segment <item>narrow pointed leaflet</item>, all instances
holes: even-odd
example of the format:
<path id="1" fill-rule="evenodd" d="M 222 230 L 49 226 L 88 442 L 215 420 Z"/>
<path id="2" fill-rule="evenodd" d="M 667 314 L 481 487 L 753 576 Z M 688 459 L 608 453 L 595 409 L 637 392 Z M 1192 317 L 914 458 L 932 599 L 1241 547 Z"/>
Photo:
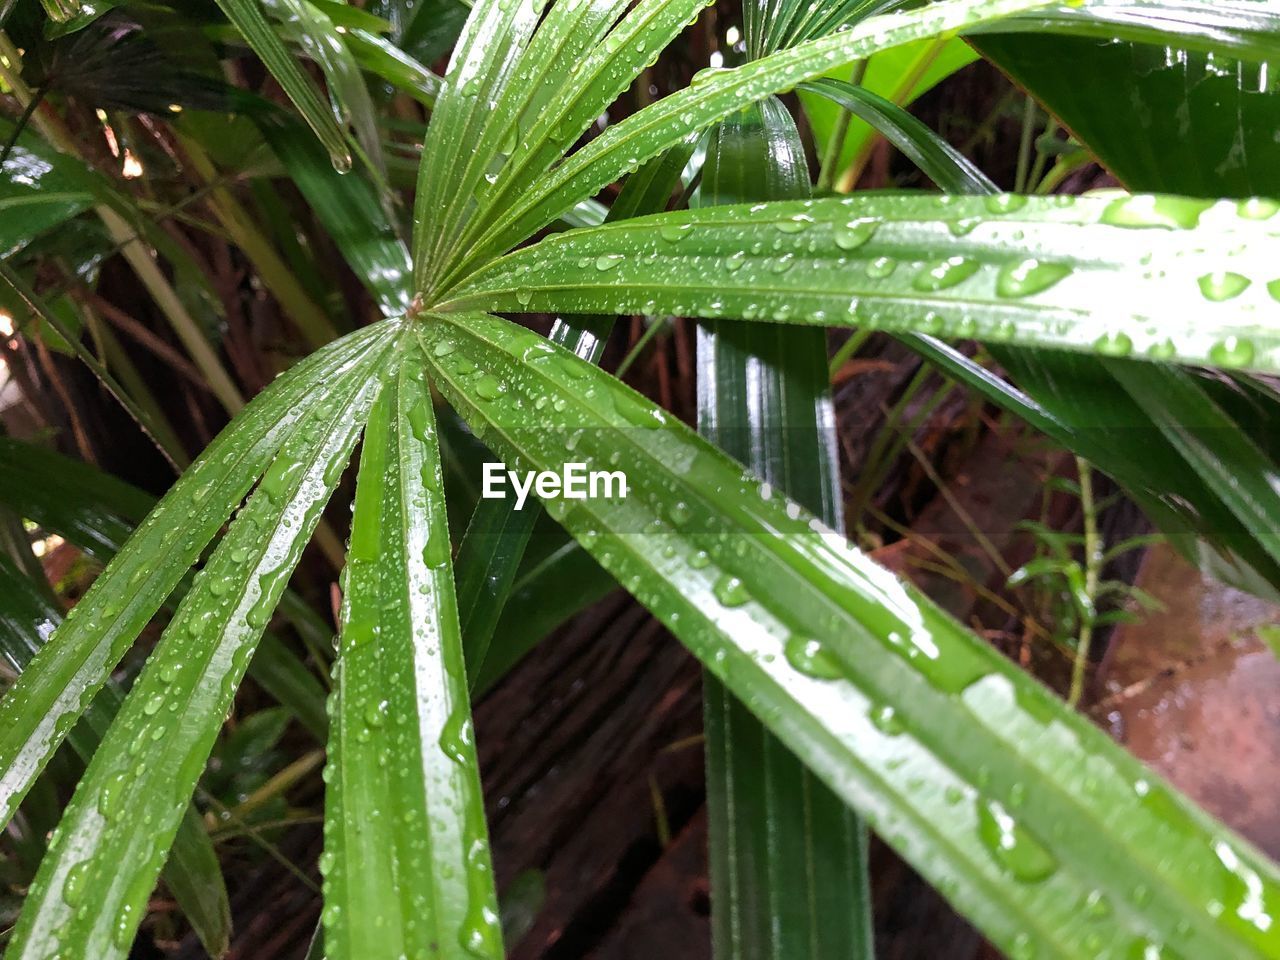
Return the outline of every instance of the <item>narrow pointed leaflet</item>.
<path id="1" fill-rule="evenodd" d="M 98 960 L 119 960 L 127 956 L 163 860 L 256 645 L 345 465 L 381 383 L 380 377 L 397 328 L 388 324 L 362 339 L 373 344 L 327 382 L 318 403 L 290 422 L 281 450 L 182 601 L 80 782 L 26 899 L 6 955 L 11 960 L 49 960 L 61 956 L 93 956 Z"/>
<path id="2" fill-rule="evenodd" d="M 373 409 L 363 443 L 345 585 L 339 660 L 335 663 L 333 714 L 325 809 L 325 850 L 320 864 L 325 876 L 325 947 L 328 960 L 397 960 L 402 957 L 469 956 L 498 960 L 503 957 L 450 561 L 450 544 L 431 397 L 417 346 L 409 345 L 405 359 Z"/>
<path id="3" fill-rule="evenodd" d="M 1137 956 L 1160 955 L 1160 931 L 1178 929 L 1182 955 L 1264 958 L 1280 950 L 1280 873 L 1266 858 L 1183 799 L 1108 738 L 962 625 L 672 418 L 606 374 L 507 321 L 476 314 L 425 317 L 421 328 L 435 384 L 506 460 L 552 470 L 569 459 L 625 473 L 631 486 L 625 499 L 545 500 L 548 511 L 692 650 L 770 729 L 997 944 L 1012 955 L 1066 958 L 1096 955 L 1107 943 Z"/>
<path id="4" fill-rule="evenodd" d="M 1152 195 L 1104 197 L 952 197 L 919 193 L 876 195 L 673 212 L 554 235 L 481 268 L 441 305 L 449 308 L 518 311 L 656 313 L 803 324 L 852 326 L 1163 361 L 1280 372 L 1280 270 L 1270 253 L 1280 238 L 1280 203 L 1266 200 L 1216 202 Z"/>
<path id="5" fill-rule="evenodd" d="M 803 956 L 812 960 L 873 958 L 867 864 L 867 831 L 854 814 L 709 671 L 704 671 L 704 721 L 706 742 L 713 951 L 718 960 L 749 960 Z M 700 324 L 697 335 L 698 431 L 762 478 L 810 509 L 835 529 L 842 529 L 841 495 L 825 330 L 790 328 L 722 320 Z M 810 189 L 804 151 L 794 122 L 782 102 L 772 96 L 724 120 L 710 135 L 699 194 L 703 205 L 808 197 Z"/>
<path id="6" fill-rule="evenodd" d="M 336 343 L 294 367 L 265 391 L 216 439 L 165 496 L 59 627 L 52 642 L 41 649 L 24 673 L 0 701 L 0 823 L 5 823 L 27 788 L 140 632 L 168 597 L 274 457 L 287 436 L 324 401 L 324 386 L 379 349 L 388 334 L 388 327 L 378 325 Z"/>

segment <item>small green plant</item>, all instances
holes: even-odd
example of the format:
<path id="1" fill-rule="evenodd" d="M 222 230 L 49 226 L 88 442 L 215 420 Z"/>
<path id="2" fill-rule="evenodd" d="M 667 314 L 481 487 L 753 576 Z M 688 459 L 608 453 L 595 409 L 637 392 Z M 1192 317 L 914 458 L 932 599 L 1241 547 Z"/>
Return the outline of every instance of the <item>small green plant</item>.
<path id="1" fill-rule="evenodd" d="M 1083 530 L 1080 534 L 1060 532 L 1039 521 L 1025 521 L 1019 526 L 1033 535 L 1037 544 L 1036 555 L 1012 573 L 1007 582 L 1012 588 L 1031 583 L 1038 584 L 1037 606 L 1059 645 L 1075 649 L 1067 703 L 1074 706 L 1080 703 L 1094 632 L 1099 626 L 1140 622 L 1142 613 L 1162 609 L 1159 601 L 1137 586 L 1121 580 L 1103 578 L 1103 570 L 1120 556 L 1163 540 L 1159 535 L 1141 535 L 1125 539 L 1105 550 L 1098 524 L 1099 514 L 1119 498 L 1118 494 L 1100 501 L 1095 501 L 1091 467 L 1077 457 L 1077 483 L 1065 477 L 1053 477 L 1048 488 L 1067 492 L 1080 500 Z"/>
<path id="2" fill-rule="evenodd" d="M 703 10 L 705 0 L 477 0 L 463 23 L 449 4 L 218 0 L 219 11 L 13 0 L 0 4 L 0 79 L 12 101 L 0 226 L 6 306 L 23 336 L 58 335 L 183 471 L 159 503 L 25 446 L 7 444 L 0 484 L 6 508 L 110 561 L 66 619 L 21 569 L 2 566 L 13 682 L 0 701 L 0 824 L 26 817 L 64 740 L 86 765 L 40 860 L 5 951 L 9 960 L 127 957 L 160 872 L 213 954 L 227 946 L 226 896 L 200 805 L 254 822 L 206 770 L 241 682 L 250 669 L 327 745 L 322 955 L 339 960 L 503 955 L 469 700 L 535 639 L 501 618 L 506 598 L 539 583 L 596 589 L 557 563 L 587 555 L 666 625 L 706 667 L 715 950 L 723 958 L 868 956 L 865 829 L 876 831 L 1012 958 L 1280 956 L 1280 869 L 1162 782 L 1048 690 L 844 539 L 823 329 L 845 326 L 893 334 L 946 374 L 1112 476 L 1174 540 L 1254 586 L 1280 583 L 1271 375 L 1280 373 L 1280 223 L 1274 140 L 1276 100 L 1265 65 L 1280 58 L 1280 13 L 1267 2 L 992 0 L 743 4 L 744 63 L 699 71 L 688 84 L 611 123 L 606 112 Z M 1137 192 L 1067 198 L 1007 192 L 904 108 L 930 63 L 970 57 L 959 36 L 1004 67 Z M 199 231 L 231 240 L 256 284 L 276 299 L 307 353 L 249 401 L 218 350 L 218 293 L 158 219 L 182 216 L 196 195 L 209 201 Z M 162 401 L 112 347 L 92 278 L 117 253 L 230 422 L 190 465 Z M 628 496 L 544 502 L 578 547 L 524 578 L 520 564 L 537 516 L 502 500 L 478 500 L 456 551 L 447 518 L 460 499 L 450 478 L 477 440 L 514 470 L 557 471 L 570 461 L 627 475 Z M 699 430 L 695 431 L 597 365 L 617 314 L 699 319 Z M 286 586 L 311 538 L 342 564 L 340 625 L 326 716 L 317 682 L 271 635 L 277 608 L 320 650 L 328 630 Z M 942 192 L 831 193 L 861 161 L 842 152 L 853 121 L 891 140 Z M 1037 572 L 1079 579 L 1081 651 L 1102 592 L 1096 543 L 1080 565 L 1060 539 Z M 288 111 L 225 79 L 222 59 L 248 44 L 293 106 Z M 816 179 L 784 94 L 794 91 L 836 131 Z M 321 516 L 359 444 L 354 510 L 345 552 Z M 1116 125 L 1116 88 L 1157 103 L 1145 116 L 1168 158 Z M 312 241 L 344 258 L 382 316 L 357 316 Z M 292 181 L 319 228 L 300 232 L 260 175 L 264 165 Z M 164 630 L 126 694 L 112 674 L 155 617 Z M 1201 117 L 1179 70 L 1193 68 L 1241 109 Z M 178 172 L 194 193 L 130 188 L 144 169 Z M 982 340 L 1008 380 L 944 342 Z M 1204 138 L 1153 126 L 1185 112 L 1207 126 Z M 532 313 L 558 318 L 547 338 L 507 317 Z M 105 529 L 76 506 L 115 497 Z M 1095 66 L 1084 79 L 1052 66 L 1080 55 Z M 422 65 L 452 50 L 442 78 Z"/>

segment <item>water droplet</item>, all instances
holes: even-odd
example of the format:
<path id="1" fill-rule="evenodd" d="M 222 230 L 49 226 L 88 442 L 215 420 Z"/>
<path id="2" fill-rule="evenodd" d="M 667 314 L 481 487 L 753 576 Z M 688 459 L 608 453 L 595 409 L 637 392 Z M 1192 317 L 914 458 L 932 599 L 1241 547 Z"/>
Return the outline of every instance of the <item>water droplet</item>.
<path id="1" fill-rule="evenodd" d="M 881 256 L 870 262 L 866 268 L 868 276 L 873 279 L 882 279 L 891 275 L 897 267 L 897 261 L 892 258 L 885 256 Z"/>
<path id="2" fill-rule="evenodd" d="M 1103 356 L 1118 357 L 1128 356 L 1132 352 L 1133 344 L 1131 339 L 1125 332 L 1111 332 L 1098 338 L 1093 345 L 1095 351 Z"/>
<path id="3" fill-rule="evenodd" d="M 665 224 L 659 228 L 659 236 L 665 241 L 674 243 L 680 240 L 689 234 L 692 229 L 692 224 Z"/>
<path id="4" fill-rule="evenodd" d="M 496 400 L 504 391 L 504 387 L 498 379 L 490 374 L 486 374 L 475 384 L 474 391 L 476 396 L 483 400 Z"/>
<path id="5" fill-rule="evenodd" d="M 461 764 L 466 762 L 473 746 L 472 724 L 469 712 L 464 708 L 455 708 L 450 714 L 443 726 L 439 741 L 439 746 L 446 756 Z"/>
<path id="6" fill-rule="evenodd" d="M 882 733 L 889 736 L 899 735 L 903 729 L 902 725 L 893 707 L 887 705 L 873 706 L 869 713 L 869 718 L 873 726 Z"/>
<path id="7" fill-rule="evenodd" d="M 619 254 L 612 254 L 610 255 L 602 255 L 596 258 L 594 265 L 596 270 L 602 272 L 610 271 L 616 268 L 621 264 L 623 257 Z"/>
<path id="8" fill-rule="evenodd" d="M 1180 955 L 1165 945 L 1154 942 L 1145 938 L 1140 938 L 1131 943 L 1124 955 L 1125 960 L 1181 960 Z"/>
<path id="9" fill-rule="evenodd" d="M 423 563 L 430 568 L 438 568 L 444 565 L 451 555 L 451 545 L 445 530 L 433 529 L 428 534 L 422 553 Z"/>
<path id="10" fill-rule="evenodd" d="M 1035 944 L 1029 934 L 1024 932 L 1018 934 L 1014 940 L 1009 954 L 1010 960 L 1035 960 L 1036 954 Z"/>
<path id="11" fill-rule="evenodd" d="M 834 228 L 832 234 L 835 245 L 842 250 L 849 251 L 860 248 L 872 239 L 879 225 L 878 221 L 872 218 L 857 218 Z"/>
<path id="12" fill-rule="evenodd" d="M 90 870 L 90 861 L 86 860 L 73 865 L 68 871 L 64 881 L 62 893 L 64 901 L 67 905 L 73 907 L 82 901 L 86 888 L 86 883 Z"/>
<path id="13" fill-rule="evenodd" d="M 979 801 L 978 806 L 979 837 L 991 854 L 1015 879 L 1027 883 L 1039 882 L 1050 876 L 1057 868 L 1057 863 L 1052 854 L 1026 832 L 1000 804 L 994 801 L 984 802 Z"/>
<path id="14" fill-rule="evenodd" d="M 697 71 L 691 79 L 690 86 L 699 86 L 721 74 L 727 73 L 727 69 L 723 67 L 706 67 Z"/>
<path id="15" fill-rule="evenodd" d="M 980 263 L 957 255 L 927 266 L 913 279 L 913 288 L 923 292 L 937 291 L 954 287 L 970 277 L 980 269 Z"/>
<path id="16" fill-rule="evenodd" d="M 1001 194 L 985 198 L 984 205 L 987 211 L 994 214 L 1001 214 L 1017 212 L 1027 206 L 1027 197 L 1015 194 Z"/>
<path id="17" fill-rule="evenodd" d="M 1112 912 L 1110 903 L 1105 894 L 1099 890 L 1093 890 L 1084 900 L 1084 910 L 1087 915 L 1095 919 L 1104 919 L 1110 916 Z"/>
<path id="18" fill-rule="evenodd" d="M 654 406 L 628 389 L 622 388 L 612 391 L 611 398 L 615 411 L 630 424 L 647 429 L 656 429 L 662 426 L 664 422 L 662 413 Z"/>
<path id="19" fill-rule="evenodd" d="M 330 158 L 331 164 L 335 171 L 341 174 L 346 174 L 350 172 L 352 168 L 352 158 L 350 153 L 337 151 L 330 152 Z"/>
<path id="20" fill-rule="evenodd" d="M 1175 229 L 1191 229 L 1197 225 L 1201 214 L 1211 206 L 1213 202 L 1166 196 L 1136 195 L 1115 200 L 1106 207 L 1100 219 L 1102 223 L 1113 226 L 1133 228 L 1160 227 Z"/>
<path id="21" fill-rule="evenodd" d="M 796 234 L 808 229 L 814 222 L 813 217 L 806 214 L 797 214 L 789 218 L 776 223 L 776 228 L 781 232 L 788 234 Z"/>
<path id="22" fill-rule="evenodd" d="M 1032 257 L 1006 266 L 1001 269 L 997 281 L 997 294 L 1002 297 L 1011 298 L 1020 298 L 1030 296 L 1048 289 L 1070 274 L 1072 269 L 1064 264 L 1046 263 Z"/>
<path id="23" fill-rule="evenodd" d="M 738 578 L 731 575 L 724 575 L 715 582 L 713 589 L 714 594 L 719 602 L 726 607 L 734 607 L 741 606 L 749 600 L 750 596 L 743 582 Z"/>
<path id="24" fill-rule="evenodd" d="M 1237 207 L 1239 215 L 1243 218 L 1253 220 L 1261 220 L 1268 219 L 1280 211 L 1280 202 L 1270 199 L 1256 197 L 1240 201 Z"/>
<path id="25" fill-rule="evenodd" d="M 128 949 L 132 944 L 136 927 L 136 923 L 134 919 L 135 907 L 131 904 L 122 904 L 118 915 L 113 935 L 113 939 L 117 947 L 123 950 Z"/>
<path id="26" fill-rule="evenodd" d="M 1230 336 L 1216 343 L 1210 348 L 1209 356 L 1214 364 L 1224 367 L 1246 367 L 1254 360 L 1255 350 L 1253 343 L 1249 340 L 1234 336 Z"/>
<path id="27" fill-rule="evenodd" d="M 1218 840 L 1213 843 L 1213 851 L 1230 876 L 1226 889 L 1222 909 L 1230 908 L 1235 916 L 1264 933 L 1271 929 L 1276 911 L 1272 894 L 1257 871 L 1226 841 Z M 1211 915 L 1218 915 L 1211 909 Z"/>
<path id="28" fill-rule="evenodd" d="M 496 958 L 501 956 L 498 929 L 498 918 L 486 905 L 477 912 L 470 911 L 459 932 L 459 943 L 468 952 L 475 956 L 485 958 Z"/>
<path id="29" fill-rule="evenodd" d="M 784 650 L 788 663 L 799 672 L 818 679 L 841 679 L 844 675 L 842 667 L 829 651 L 820 641 L 799 635 L 792 635 L 787 639 Z"/>
<path id="30" fill-rule="evenodd" d="M 1220 302 L 1231 299 L 1240 295 L 1250 286 L 1251 280 L 1235 272 L 1218 271 L 1202 275 L 1197 282 L 1201 292 L 1209 301 Z"/>
<path id="31" fill-rule="evenodd" d="M 128 777 L 127 773 L 119 771 L 107 779 L 100 791 L 97 806 L 99 813 L 105 818 L 109 820 L 119 815 L 127 789 Z"/>
<path id="32" fill-rule="evenodd" d="M 435 344 L 432 352 L 435 357 L 444 357 L 451 353 L 455 350 L 455 344 L 448 340 L 441 340 Z"/>

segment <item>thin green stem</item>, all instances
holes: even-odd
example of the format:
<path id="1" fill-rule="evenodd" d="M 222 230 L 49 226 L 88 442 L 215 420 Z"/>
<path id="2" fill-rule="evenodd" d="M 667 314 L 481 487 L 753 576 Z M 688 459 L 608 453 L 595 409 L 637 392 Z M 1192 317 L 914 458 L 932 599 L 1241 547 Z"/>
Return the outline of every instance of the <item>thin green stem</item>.
<path id="1" fill-rule="evenodd" d="M 302 870 L 281 852 L 280 848 L 261 835 L 261 828 L 242 820 L 229 808 L 205 790 L 199 789 L 200 794 L 207 802 L 218 820 L 229 823 L 245 837 L 262 849 L 301 883 L 315 894 L 321 894 L 321 888 Z"/>
<path id="2" fill-rule="evenodd" d="M 1024 104 L 1019 151 L 1017 161 L 1014 192 L 1020 194 L 1025 193 L 1027 188 L 1034 140 L 1034 133 L 1037 109 L 1034 99 L 1028 95 L 1025 99 Z"/>
<path id="3" fill-rule="evenodd" d="M 1027 189 L 1040 194 L 1039 186 L 1044 176 L 1045 170 L 1050 154 L 1040 148 L 1039 144 L 1042 139 L 1050 138 L 1059 129 L 1057 119 L 1050 116 L 1041 137 L 1036 139 L 1036 156 L 1028 178 Z"/>
<path id="4" fill-rule="evenodd" d="M 829 364 L 829 375 L 833 379 L 846 362 L 854 356 L 870 337 L 873 331 L 864 329 L 856 331 L 837 350 Z"/>
<path id="5" fill-rule="evenodd" d="M 1085 574 L 1085 590 L 1090 608 L 1081 611 L 1081 622 L 1067 703 L 1072 707 L 1078 706 L 1083 692 L 1085 674 L 1088 665 L 1096 615 L 1094 608 L 1103 559 L 1103 550 L 1097 522 L 1097 510 L 1093 493 L 1091 467 L 1082 457 L 1075 458 L 1078 471 L 1084 530 Z"/>
<path id="6" fill-rule="evenodd" d="M 666 317 L 653 318 L 649 326 L 621 362 L 614 375 L 621 378 L 639 357 L 648 344 L 666 327 L 670 318 Z"/>
<path id="7" fill-rule="evenodd" d="M 841 107 L 831 136 L 827 142 L 821 162 L 819 175 L 815 185 L 815 191 L 822 192 L 832 188 L 852 117 L 851 111 Z M 867 59 L 856 61 L 853 65 L 850 77 L 850 83 L 856 86 L 861 84 L 867 70 Z"/>
<path id="8" fill-rule="evenodd" d="M 1081 151 L 1060 158 L 1037 185 L 1035 191 L 1039 195 L 1050 195 L 1072 173 L 1092 162 L 1093 157 L 1082 149 Z"/>

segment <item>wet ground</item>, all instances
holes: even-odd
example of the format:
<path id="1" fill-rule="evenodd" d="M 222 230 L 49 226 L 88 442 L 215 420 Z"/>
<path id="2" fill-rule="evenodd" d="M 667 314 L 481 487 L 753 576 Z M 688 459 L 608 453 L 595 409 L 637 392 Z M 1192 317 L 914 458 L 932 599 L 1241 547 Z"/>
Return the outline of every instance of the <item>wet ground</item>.
<path id="1" fill-rule="evenodd" d="M 1166 606 L 1140 624 L 1118 629 L 1098 676 L 1098 699 L 1091 712 L 1127 747 L 1217 817 L 1231 825 L 1274 858 L 1280 858 L 1280 661 L 1264 640 L 1269 628 L 1280 630 L 1280 608 L 1204 576 L 1167 545 L 1148 551 L 1137 582 Z"/>

